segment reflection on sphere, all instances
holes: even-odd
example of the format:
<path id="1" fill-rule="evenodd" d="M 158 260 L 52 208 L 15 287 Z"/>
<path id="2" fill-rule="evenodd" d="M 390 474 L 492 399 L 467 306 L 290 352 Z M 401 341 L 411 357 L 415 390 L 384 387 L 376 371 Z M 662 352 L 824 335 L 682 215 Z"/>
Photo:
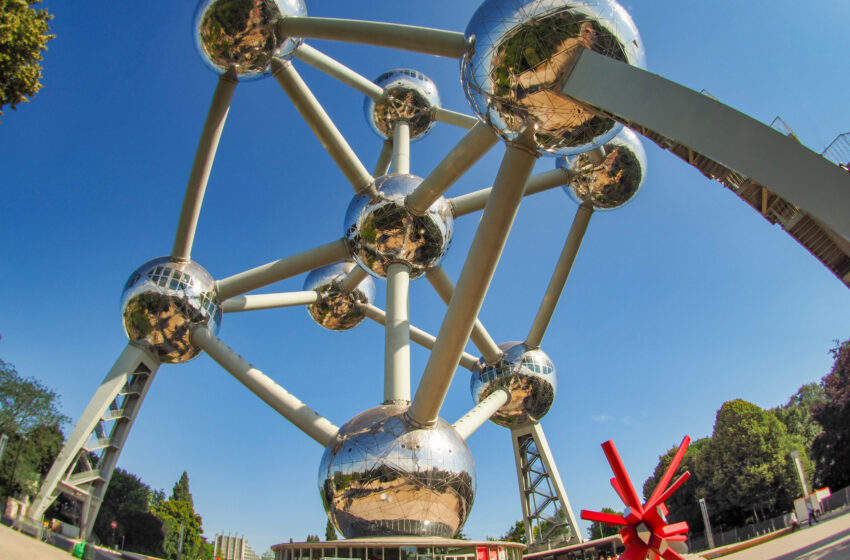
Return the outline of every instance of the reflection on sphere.
<path id="1" fill-rule="evenodd" d="M 440 98 L 436 86 L 432 80 L 420 72 L 409 69 L 395 69 L 382 74 L 374 82 L 384 89 L 386 96 L 384 100 L 377 102 L 368 96 L 365 100 L 364 107 L 365 116 L 373 131 L 386 140 L 392 138 L 395 123 L 399 121 L 409 122 L 409 133 L 411 142 L 421 138 L 433 127 L 435 121 L 431 118 L 431 109 L 440 106 Z"/>
<path id="2" fill-rule="evenodd" d="M 440 418 L 434 427 L 418 428 L 408 423 L 403 416 L 408 407 L 399 405 L 382 405 L 359 414 L 341 427 L 337 441 L 326 447 L 319 468 L 318 481 L 323 503 L 331 521 L 346 538 L 410 535 L 452 537 L 461 529 L 470 511 L 474 499 L 476 480 L 473 458 L 466 444 L 448 423 Z"/>
<path id="3" fill-rule="evenodd" d="M 574 201 L 579 204 L 586 202 L 591 204 L 595 210 L 608 210 L 622 207 L 633 199 L 644 182 L 646 170 L 646 154 L 638 135 L 625 127 L 618 135 L 603 145 L 604 155 L 601 162 L 591 153 L 583 153 L 570 158 L 568 166 L 575 174 L 563 188 Z M 564 158 L 558 158 L 558 166 L 564 167 L 568 164 Z"/>
<path id="4" fill-rule="evenodd" d="M 269 75 L 272 57 L 289 58 L 300 43 L 300 39 L 280 36 L 276 24 L 285 16 L 306 16 L 306 9 L 303 0 L 201 0 L 196 9 L 194 21 L 194 37 L 196 49 L 206 64 L 217 74 L 224 74 L 231 66 L 240 82 Z"/>
<path id="5" fill-rule="evenodd" d="M 490 418 L 497 425 L 511 428 L 539 421 L 549 410 L 553 404 L 557 389 L 557 377 L 554 365 L 550 358 L 540 349 L 531 349 L 521 342 L 509 342 L 498 345 L 503 354 L 497 362 L 489 364 L 481 358 L 472 374 L 470 388 L 476 404 L 501 387 L 510 391 L 511 399 Z"/>
<path id="6" fill-rule="evenodd" d="M 388 266 L 395 261 L 409 266 L 411 279 L 418 277 L 439 264 L 449 246 L 453 230 L 453 217 L 450 205 L 442 196 L 421 216 L 414 215 L 405 207 L 404 200 L 424 179 L 413 175 L 391 174 L 377 178 L 375 185 L 377 195 L 356 195 L 348 207 L 345 219 L 345 237 L 350 243 L 355 260 L 367 271 L 376 276 L 386 277 Z"/>
<path id="7" fill-rule="evenodd" d="M 463 56 L 461 71 L 465 92 L 474 112 L 506 140 L 514 140 L 527 122 L 536 126 L 535 141 L 539 152 L 558 156 L 579 153 L 600 145 L 617 133 L 622 125 L 571 100 L 560 92 L 560 87 L 582 50 L 587 48 L 618 60 L 639 66 L 643 66 L 643 47 L 635 25 L 626 11 L 612 0 L 486 0 L 474 14 L 466 29 L 466 38 L 474 42 L 472 51 Z"/>
<path id="8" fill-rule="evenodd" d="M 319 301 L 307 306 L 308 312 L 315 322 L 328 330 L 341 331 L 352 329 L 362 323 L 366 316 L 357 304 L 365 304 L 374 302 L 375 296 L 375 284 L 371 277 L 367 277 L 356 287 L 348 292 L 342 291 L 342 284 L 347 275 L 356 265 L 350 262 L 341 262 L 322 267 L 310 272 L 305 280 L 304 291 L 316 291 L 319 295 Z"/>
<path id="9" fill-rule="evenodd" d="M 146 262 L 131 275 L 124 287 L 121 305 L 123 322 L 126 334 L 131 341 L 142 342 L 164 363 L 181 363 L 196 357 L 202 351 L 190 342 L 190 328 L 194 325 L 205 325 L 213 334 L 217 334 L 221 321 L 221 309 L 213 279 L 207 271 L 195 262 L 176 262 L 165 256 Z"/>

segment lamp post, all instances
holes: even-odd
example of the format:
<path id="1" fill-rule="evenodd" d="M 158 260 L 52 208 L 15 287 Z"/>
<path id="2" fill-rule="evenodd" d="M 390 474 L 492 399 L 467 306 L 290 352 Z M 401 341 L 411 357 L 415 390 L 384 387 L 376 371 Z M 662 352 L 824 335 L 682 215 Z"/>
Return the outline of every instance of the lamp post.
<path id="1" fill-rule="evenodd" d="M 704 498 L 699 498 L 699 504 L 703 519 L 705 528 L 705 532 L 709 549 L 713 549 L 715 546 L 711 527 L 708 513 L 706 503 Z"/>

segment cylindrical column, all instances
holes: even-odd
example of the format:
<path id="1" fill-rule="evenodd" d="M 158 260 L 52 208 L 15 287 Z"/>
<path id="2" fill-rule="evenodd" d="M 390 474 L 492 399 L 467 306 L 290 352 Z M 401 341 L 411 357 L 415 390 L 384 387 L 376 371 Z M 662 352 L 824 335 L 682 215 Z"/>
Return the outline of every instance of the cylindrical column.
<path id="1" fill-rule="evenodd" d="M 470 129 L 480 121 L 475 117 L 467 115 L 440 107 L 435 106 L 432 110 L 432 117 L 435 121 L 444 123 L 466 129 Z"/>
<path id="2" fill-rule="evenodd" d="M 378 85 L 327 55 L 309 45 L 303 43 L 296 49 L 294 57 L 308 64 L 377 101 L 381 100 L 384 95 L 383 89 Z"/>
<path id="3" fill-rule="evenodd" d="M 437 336 L 436 343 L 427 363 L 415 396 L 407 413 L 410 420 L 421 425 L 431 425 L 436 421 L 442 404 L 488 288 L 518 209 L 525 185 L 538 155 L 532 146 L 533 131 L 529 129 L 522 134 L 516 143 L 509 144 L 495 181 L 492 193 L 488 200 L 454 293 Z"/>
<path id="4" fill-rule="evenodd" d="M 197 148 L 189 178 L 172 251 L 172 257 L 178 260 L 189 260 L 205 191 L 219 142 L 237 83 L 236 78 L 229 72 L 220 76 L 206 119 Z"/>
<path id="5" fill-rule="evenodd" d="M 391 263 L 387 271 L 387 280 L 385 338 L 385 359 L 384 404 L 407 404 L 410 400 L 410 332 L 408 303 L 409 299 L 409 267 L 402 263 Z"/>
<path id="6" fill-rule="evenodd" d="M 373 175 L 375 178 L 388 174 L 393 154 L 393 144 L 392 140 L 385 140 L 382 146 L 382 149 L 380 153 L 374 169 Z"/>
<path id="7" fill-rule="evenodd" d="M 527 196 L 567 184 L 572 172 L 565 169 L 555 169 L 530 176 L 523 196 Z M 483 210 L 493 188 L 490 187 L 448 199 L 456 218 L 473 212 Z"/>
<path id="8" fill-rule="evenodd" d="M 509 391 L 504 388 L 499 388 L 488 396 L 461 418 L 454 423 L 453 427 L 458 434 L 465 440 L 480 427 L 505 404 L 509 401 L 511 396 Z"/>
<path id="9" fill-rule="evenodd" d="M 433 349 L 436 339 L 434 336 L 410 324 L 410 340 L 415 343 L 428 349 Z M 358 306 L 368 318 L 382 325 L 386 325 L 386 314 L 382 310 L 371 304 L 359 304 Z M 475 370 L 478 362 L 477 358 L 468 353 L 464 352 L 461 357 L 459 365 L 471 371 Z"/>
<path id="10" fill-rule="evenodd" d="M 498 142 L 498 138 L 489 126 L 480 122 L 472 128 L 423 181 L 405 200 L 406 207 L 415 214 L 424 214 L 431 205 Z"/>
<path id="11" fill-rule="evenodd" d="M 319 139 L 322 145 L 336 163 L 357 193 L 364 191 L 372 184 L 373 179 L 308 87 L 290 62 L 272 58 L 272 74 L 289 97 L 295 107 Z"/>
<path id="12" fill-rule="evenodd" d="M 394 122 L 392 163 L 393 174 L 409 174 L 410 164 L 410 149 L 409 122 L 402 120 Z"/>
<path id="13" fill-rule="evenodd" d="M 467 41 L 462 33 L 406 25 L 342 19 L 287 16 L 279 23 L 278 30 L 281 35 L 285 36 L 322 39 L 387 47 L 453 58 L 461 58 L 467 50 Z"/>
<path id="14" fill-rule="evenodd" d="M 221 308 L 224 313 L 238 312 L 312 304 L 317 302 L 319 297 L 318 293 L 314 291 L 302 291 L 295 292 L 235 296 L 223 302 Z"/>
<path id="15" fill-rule="evenodd" d="M 360 266 L 354 266 L 346 276 L 342 283 L 341 288 L 343 292 L 349 292 L 356 288 L 360 283 L 368 277 L 368 273 Z"/>
<path id="16" fill-rule="evenodd" d="M 478 318 L 476 317 L 470 337 L 474 344 L 482 354 L 486 362 L 491 363 L 499 360 L 501 356 L 501 351 L 496 343 Z M 436 267 L 431 269 L 426 273 L 426 277 L 444 302 L 448 305 L 453 297 L 455 288 L 450 278 L 442 267 Z"/>
<path id="17" fill-rule="evenodd" d="M 564 287 L 570 273 L 593 212 L 593 207 L 588 203 L 584 203 L 579 206 L 560 256 L 526 340 L 528 347 L 538 348 L 554 313 Z"/>
<path id="18" fill-rule="evenodd" d="M 289 257 L 266 264 L 217 281 L 218 295 L 223 300 L 248 292 L 284 279 L 345 259 L 349 257 L 349 248 L 343 239 L 332 242 Z"/>
<path id="19" fill-rule="evenodd" d="M 306 434 L 322 445 L 327 447 L 334 439 L 340 429 L 308 407 L 304 403 L 288 392 L 259 370 L 254 367 L 216 337 L 205 327 L 199 326 L 192 329 L 191 334 L 192 343 L 203 349 L 208 355 L 250 390 Z"/>

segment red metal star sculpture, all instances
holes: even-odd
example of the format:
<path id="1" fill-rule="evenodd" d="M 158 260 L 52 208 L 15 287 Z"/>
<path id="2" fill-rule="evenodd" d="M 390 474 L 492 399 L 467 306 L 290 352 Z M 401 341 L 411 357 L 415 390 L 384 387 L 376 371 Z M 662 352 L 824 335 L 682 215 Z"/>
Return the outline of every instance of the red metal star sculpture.
<path id="1" fill-rule="evenodd" d="M 649 499 L 642 505 L 613 442 L 609 440 L 601 445 L 615 476 L 609 481 L 627 508 L 623 515 L 619 515 L 585 510 L 581 510 L 581 518 L 622 527 L 619 531 L 626 548 L 618 560 L 645 560 L 648 556 L 652 560 L 656 560 L 660 557 L 666 560 L 685 560 L 682 556 L 670 547 L 670 542 L 677 541 L 684 542 L 687 538 L 688 526 L 686 522 L 668 524 L 666 518 L 668 510 L 664 503 L 690 476 L 689 471 L 682 474 L 672 485 L 668 486 L 687 450 L 691 438 L 685 436 L 670 464 Z"/>

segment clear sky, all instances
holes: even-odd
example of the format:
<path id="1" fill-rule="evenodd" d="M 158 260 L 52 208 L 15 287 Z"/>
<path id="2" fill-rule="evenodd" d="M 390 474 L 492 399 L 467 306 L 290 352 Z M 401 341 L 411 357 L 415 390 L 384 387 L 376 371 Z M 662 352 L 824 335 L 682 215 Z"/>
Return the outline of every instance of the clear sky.
<path id="1" fill-rule="evenodd" d="M 599 444 L 613 438 L 638 486 L 652 472 L 658 457 L 685 435 L 709 436 L 716 411 L 725 400 L 741 397 L 766 408 L 781 404 L 802 384 L 817 380 L 829 370 L 832 340 L 847 338 L 848 289 L 798 244 L 717 183 L 647 141 L 648 180 L 634 202 L 620 211 L 595 215 L 543 347 L 558 368 L 560 386 L 555 406 L 542 422 L 575 510 L 621 506 L 608 484 L 609 471 Z M 55 36 L 44 59 L 44 88 L 33 102 L 5 112 L 0 137 L 0 356 L 62 394 L 62 410 L 75 420 L 126 343 L 120 321 L 119 298 L 124 281 L 139 264 L 170 251 L 192 158 L 216 80 L 194 51 L 190 32 L 194 2 L 46 2 Z M 220 531 L 244 534 L 259 553 L 276 543 L 323 533 L 326 523 L 315 479 L 322 448 L 276 414 L 204 355 L 185 365 L 161 367 L 118 464 L 167 492 L 185 469 L 208 536 Z M 848 131 L 846 33 L 850 4 L 842 0 L 773 0 L 693 2 L 648 0 L 627 3 L 646 45 L 649 70 L 711 95 L 767 124 L 780 114 L 805 144 L 819 153 L 836 135 Z M 274 81 L 269 79 L 238 86 L 210 180 L 192 256 L 218 278 L 340 238 L 352 189 Z M 383 330 L 368 322 L 349 333 L 331 333 L 314 324 L 302 308 L 225 315 L 219 337 L 297 396 L 338 425 L 382 399 Z M 525 199 L 480 317 L 497 341 L 524 339 L 576 209 L 560 188 Z M 489 423 L 468 439 L 477 463 L 478 495 L 464 532 L 471 538 L 500 535 L 521 515 L 509 433 Z M 412 67 L 434 78 L 447 108 L 471 113 L 460 86 L 457 61 L 378 48 L 309 41 L 370 79 L 391 68 Z M 478 1 L 360 2 L 324 0 L 307 4 L 311 15 L 391 21 L 463 31 Z M 297 62 L 297 67 L 369 170 L 382 146 L 362 118 L 363 96 Z M 439 124 L 430 136 L 412 146 L 412 172 L 424 177 L 463 134 L 462 130 Z M 411 322 L 436 334 L 444 308 L 425 279 L 411 286 Z M 501 143 L 448 192 L 452 196 L 490 185 L 504 150 Z M 456 280 L 477 223 L 475 215 L 460 219 L 444 268 Z M 459 370 L 440 415 L 452 423 L 472 406 L 467 370 Z M 428 357 L 423 348 L 412 348 L 414 387 Z M 298 276 L 263 291 L 300 291 L 304 278 Z M 536 171 L 552 169 L 553 159 L 540 158 Z M 378 282 L 378 306 L 384 307 L 384 284 Z"/>

